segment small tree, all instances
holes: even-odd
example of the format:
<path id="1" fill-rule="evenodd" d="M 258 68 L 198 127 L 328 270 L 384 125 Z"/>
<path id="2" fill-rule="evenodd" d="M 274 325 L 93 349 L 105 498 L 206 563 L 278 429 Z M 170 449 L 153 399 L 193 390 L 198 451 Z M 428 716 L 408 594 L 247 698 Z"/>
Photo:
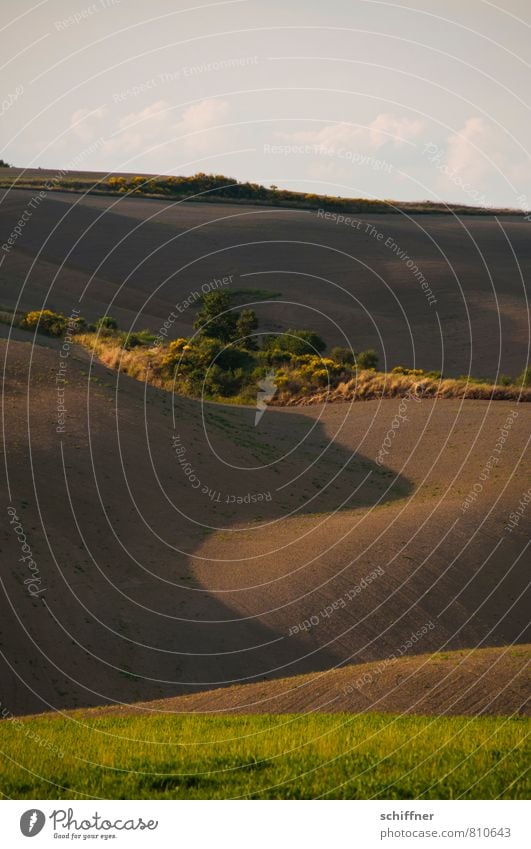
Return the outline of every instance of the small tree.
<path id="1" fill-rule="evenodd" d="M 201 335 L 210 338 L 217 339 L 225 343 L 231 342 L 238 336 L 237 329 L 238 314 L 231 310 L 231 298 L 229 293 L 225 291 L 215 291 L 204 295 L 202 306 L 198 312 L 194 324 L 194 329 L 199 330 Z"/>
<path id="2" fill-rule="evenodd" d="M 11 168 L 12 166 L 8 163 L 6 162 L 2 159 L 0 159 L 0 168 Z"/>
<path id="3" fill-rule="evenodd" d="M 249 350 L 258 350 L 257 341 L 255 337 L 255 332 L 258 327 L 258 319 L 254 310 L 250 309 L 244 309 L 239 315 L 237 319 L 236 326 L 237 335 L 239 339 L 238 345 Z"/>

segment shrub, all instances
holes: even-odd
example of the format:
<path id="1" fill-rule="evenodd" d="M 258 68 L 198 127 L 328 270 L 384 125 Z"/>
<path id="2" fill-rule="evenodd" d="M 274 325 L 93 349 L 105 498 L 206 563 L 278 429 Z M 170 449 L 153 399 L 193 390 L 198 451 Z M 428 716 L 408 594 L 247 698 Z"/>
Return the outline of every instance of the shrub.
<path id="1" fill-rule="evenodd" d="M 109 315 L 105 315 L 97 319 L 95 325 L 98 330 L 118 330 L 118 323 L 115 318 Z"/>
<path id="2" fill-rule="evenodd" d="M 244 373 L 242 369 L 228 370 L 219 367 L 215 363 L 208 371 L 204 379 L 204 390 L 207 396 L 215 397 L 218 396 L 228 397 L 236 395 L 242 388 L 244 381 Z"/>
<path id="3" fill-rule="evenodd" d="M 199 394 L 203 391 L 203 383 L 208 370 L 216 365 L 216 359 L 222 350 L 222 345 L 218 340 L 200 336 L 192 341 L 180 339 L 170 343 L 161 363 L 163 373 L 175 380 L 176 388 L 186 393 Z"/>
<path id="4" fill-rule="evenodd" d="M 150 345 L 158 338 L 148 330 L 142 330 L 122 335 L 122 344 L 124 349 L 127 350 L 140 346 Z"/>
<path id="5" fill-rule="evenodd" d="M 351 348 L 343 347 L 336 346 L 331 349 L 330 354 L 331 358 L 337 362 L 342 364 L 353 365 L 355 361 L 355 355 Z"/>
<path id="6" fill-rule="evenodd" d="M 22 320 L 20 326 L 26 329 L 35 329 L 44 334 L 55 337 L 62 336 L 65 330 L 67 323 L 67 319 L 63 314 L 44 309 L 46 310 L 34 311 L 28 312 Z"/>
<path id="7" fill-rule="evenodd" d="M 275 340 L 271 348 L 290 353 L 298 356 L 306 354 L 314 355 L 317 353 L 322 353 L 326 348 L 326 344 L 320 336 L 312 331 L 290 329 L 277 337 L 267 337 Z"/>
<path id="8" fill-rule="evenodd" d="M 374 349 L 370 349 L 361 352 L 356 355 L 356 363 L 360 368 L 365 369 L 376 369 L 378 365 L 378 355 Z"/>
<path id="9" fill-rule="evenodd" d="M 107 181 L 107 186 L 112 189 L 118 189 L 122 188 L 126 186 L 127 181 L 125 177 L 117 177 L 111 176 Z"/>
<path id="10" fill-rule="evenodd" d="M 422 376 L 426 373 L 421 369 L 414 369 L 402 366 L 395 366 L 390 373 L 411 376 Z"/>
<path id="11" fill-rule="evenodd" d="M 273 365 L 277 366 L 291 363 L 294 357 L 290 352 L 281 350 L 277 348 L 272 347 L 264 349 L 258 353 L 258 357 L 259 361 L 269 366 Z"/>
<path id="12" fill-rule="evenodd" d="M 81 333 L 86 331 L 87 327 L 87 323 L 85 318 L 81 316 L 76 317 L 72 317 L 67 320 L 67 324 L 72 333 Z"/>
<path id="13" fill-rule="evenodd" d="M 499 375 L 497 382 L 498 385 L 507 386 L 513 385 L 515 383 L 514 382 L 513 378 L 507 375 Z"/>
<path id="14" fill-rule="evenodd" d="M 233 346 L 228 346 L 222 350 L 216 358 L 216 363 L 221 368 L 227 370 L 242 369 L 248 372 L 253 366 L 255 362 L 252 352 L 244 348 Z"/>

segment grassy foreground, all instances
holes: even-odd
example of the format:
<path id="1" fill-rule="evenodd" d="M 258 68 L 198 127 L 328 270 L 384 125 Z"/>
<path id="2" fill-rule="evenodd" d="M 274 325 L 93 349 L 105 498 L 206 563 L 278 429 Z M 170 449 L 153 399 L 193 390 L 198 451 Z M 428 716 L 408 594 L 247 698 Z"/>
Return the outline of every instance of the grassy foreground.
<path id="1" fill-rule="evenodd" d="M 247 716 L 240 717 L 162 716 L 108 716 L 92 719 L 80 712 L 65 719 L 46 717 L 24 721 L 9 719 L 0 725 L 0 747 L 2 751 L 1 792 L 7 798 L 166 798 L 217 799 L 241 797 L 270 799 L 351 798 L 431 799 L 466 798 L 526 798 L 529 790 L 524 779 L 530 751 L 525 747 L 530 721 L 522 718 L 443 718 L 366 714 Z"/>

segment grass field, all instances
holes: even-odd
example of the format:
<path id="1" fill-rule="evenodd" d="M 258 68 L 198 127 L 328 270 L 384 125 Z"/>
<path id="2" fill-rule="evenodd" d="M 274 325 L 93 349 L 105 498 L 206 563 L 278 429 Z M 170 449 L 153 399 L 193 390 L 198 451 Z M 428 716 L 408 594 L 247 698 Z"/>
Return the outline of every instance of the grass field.
<path id="1" fill-rule="evenodd" d="M 360 715 L 258 716 L 230 717 L 172 716 L 86 719 L 80 714 L 63 719 L 45 717 L 26 721 L 9 720 L 2 723 L 0 734 L 3 763 L 1 790 L 4 797 L 73 799 L 89 797 L 112 798 L 259 798 L 266 799 L 351 798 L 428 799 L 473 798 L 526 798 L 529 789 L 525 784 L 529 719 L 408 717 L 373 714 Z"/>

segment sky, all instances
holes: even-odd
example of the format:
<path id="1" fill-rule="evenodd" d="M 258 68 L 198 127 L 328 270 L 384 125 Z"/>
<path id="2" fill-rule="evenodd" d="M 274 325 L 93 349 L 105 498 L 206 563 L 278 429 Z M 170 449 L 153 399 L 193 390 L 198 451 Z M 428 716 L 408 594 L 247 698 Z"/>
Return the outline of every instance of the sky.
<path id="1" fill-rule="evenodd" d="M 0 26 L 1 104 L 0 158 L 16 166 L 74 170 L 189 175 L 201 171 L 312 193 L 410 200 L 433 200 L 530 209 L 531 205 L 530 114 L 529 110 L 531 11 L 529 0 L 396 0 L 218 0 L 208 3 L 197 0 L 41 0 L 2 1 Z"/>

